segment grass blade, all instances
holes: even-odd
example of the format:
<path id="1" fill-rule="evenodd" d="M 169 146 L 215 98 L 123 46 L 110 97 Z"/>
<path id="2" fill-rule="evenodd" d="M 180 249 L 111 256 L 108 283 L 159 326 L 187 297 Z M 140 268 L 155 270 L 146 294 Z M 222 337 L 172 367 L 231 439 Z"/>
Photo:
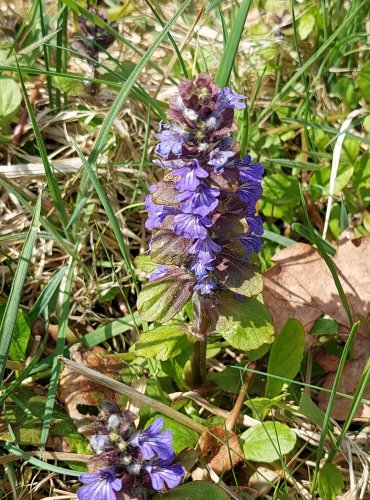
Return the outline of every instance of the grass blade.
<path id="1" fill-rule="evenodd" d="M 56 178 L 53 171 L 53 167 L 50 164 L 46 149 L 32 106 L 29 100 L 27 91 L 25 85 L 22 72 L 17 60 L 16 60 L 18 71 L 18 75 L 20 80 L 23 96 L 29 117 L 31 121 L 37 144 L 44 167 L 48 185 L 56 210 L 64 228 L 66 228 L 68 223 L 68 218 L 62 198 Z"/>
<path id="2" fill-rule="evenodd" d="M 38 232 L 40 216 L 42 194 L 40 193 L 37 202 L 33 219 L 19 259 L 19 262 L 14 277 L 12 285 L 5 309 L 4 315 L 0 325 L 0 381 L 2 381 L 4 374 L 5 366 L 9 353 L 10 345 L 17 318 L 18 310 L 28 268 Z"/>
<path id="3" fill-rule="evenodd" d="M 232 69 L 234 64 L 245 23 L 252 1 L 253 0 L 244 0 L 241 5 L 238 12 L 235 17 L 235 21 L 232 27 L 229 35 L 227 41 L 222 58 L 215 77 L 215 81 L 219 87 L 223 87 L 227 86 L 229 81 Z"/>
<path id="4" fill-rule="evenodd" d="M 36 320 L 43 312 L 46 307 L 57 289 L 66 271 L 66 267 L 64 266 L 56 273 L 41 293 L 34 304 L 31 310 L 28 314 L 28 319 L 32 325 Z"/>
<path id="5" fill-rule="evenodd" d="M 41 451 L 45 449 L 46 444 L 51 424 L 53 411 L 55 403 L 57 390 L 59 383 L 59 377 L 61 370 L 61 365 L 58 361 L 57 356 L 61 355 L 64 349 L 66 338 L 70 306 L 72 284 L 73 284 L 75 260 L 70 257 L 67 273 L 61 290 L 62 302 L 60 315 L 58 336 L 53 356 L 54 357 L 48 392 L 48 395 L 46 403 L 40 442 Z"/>
<path id="6" fill-rule="evenodd" d="M 136 276 L 130 259 L 129 253 L 122 235 L 117 219 L 106 194 L 99 180 L 91 166 L 76 144 L 75 148 L 78 155 L 83 163 L 86 174 L 92 183 L 101 201 L 116 237 L 120 249 L 126 265 L 127 269 L 130 272 L 133 283 L 138 293 L 138 288 L 136 280 Z"/>

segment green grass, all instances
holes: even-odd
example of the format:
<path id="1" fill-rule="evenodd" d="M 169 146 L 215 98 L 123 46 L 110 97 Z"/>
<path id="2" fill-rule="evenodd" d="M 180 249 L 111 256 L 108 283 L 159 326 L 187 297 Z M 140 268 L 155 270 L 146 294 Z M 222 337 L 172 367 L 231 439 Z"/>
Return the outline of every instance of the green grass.
<path id="1" fill-rule="evenodd" d="M 0 46 L 0 76 L 16 80 L 23 102 L 11 116 L 0 116 L 2 166 L 43 163 L 45 174 L 37 179 L 25 171 L 17 177 L 0 174 L 0 302 L 5 304 L 0 321 L 0 401 L 5 417 L 0 417 L 0 442 L 7 473 L 0 472 L 0 485 L 6 494 L 39 484 L 44 495 L 76 492 L 79 470 L 65 457 L 53 463 L 33 451 L 65 451 L 53 446 L 59 414 L 71 412 L 71 407 L 60 398 L 62 369 L 61 356 L 89 360 L 95 369 L 95 382 L 130 397 L 143 427 L 154 414 L 153 408 L 173 419 L 180 436 L 182 427 L 201 433 L 224 423 L 236 400 L 235 388 L 246 374 L 254 376 L 247 393 L 259 421 L 283 422 L 299 436 L 296 447 L 269 467 L 279 475 L 265 486 L 273 499 L 322 495 L 322 465 L 337 462 L 340 453 L 351 453 L 353 460 L 339 462 L 344 480 L 343 493 L 350 491 L 349 473 L 358 480 L 362 471 L 355 454 L 366 449 L 356 441 L 360 428 L 355 417 L 361 405 L 369 406 L 365 391 L 369 384 L 370 366 L 366 362 L 352 393 L 337 389 L 367 320 L 350 307 L 341 271 L 332 261 L 344 230 L 356 237 L 370 237 L 369 81 L 366 66 L 369 50 L 366 23 L 368 8 L 366 0 L 354 0 L 347 5 L 338 0 L 302 1 L 243 0 L 237 4 L 215 1 L 205 3 L 201 16 L 199 3 L 185 0 L 129 2 L 114 26 L 103 20 L 102 11 L 115 18 L 118 1 L 101 2 L 94 13 L 75 0 L 60 0 L 51 4 L 42 0 L 29 0 Z M 259 208 L 265 224 L 264 245 L 257 264 L 265 271 L 274 265 L 274 254 L 301 241 L 316 248 L 328 267 L 339 296 L 337 307 L 344 310 L 348 321 L 340 335 L 315 337 L 315 343 L 305 355 L 299 375 L 287 383 L 282 401 L 271 401 L 266 417 L 259 412 L 267 376 L 268 353 L 239 352 L 214 331 L 208 341 L 208 368 L 219 376 L 197 395 L 191 389 L 186 347 L 171 346 L 176 355 L 166 358 L 158 344 L 148 357 L 136 355 L 135 344 L 145 353 L 145 336 L 154 326 L 141 321 L 136 311 L 136 297 L 149 274 L 148 262 L 135 258 L 147 252 L 150 234 L 146 231 L 144 201 L 149 187 L 163 176 L 153 162 L 158 122 L 165 117 L 168 101 L 182 77 L 192 78 L 202 71 L 210 71 L 219 87 L 227 86 L 248 97 L 246 110 L 235 115 L 241 152 L 261 161 L 265 169 L 264 193 Z M 112 36 L 113 45 L 93 57 L 71 43 L 80 38 L 77 19 L 81 15 Z M 240 461 L 221 473 L 223 489 L 236 498 L 245 498 L 242 487 L 260 465 L 238 452 Z M 322 238 L 334 149 L 343 122 L 353 110 L 361 110 L 345 133 L 326 238 Z M 318 420 L 298 413 L 301 390 L 308 391 L 315 408 L 319 391 L 330 392 L 329 402 Z M 339 359 L 332 390 L 322 386 L 327 374 L 314 362 L 318 347 Z M 63 443 L 68 452 L 86 454 L 87 440 L 77 433 L 67 434 Z M 234 429 L 238 436 L 254 425 L 250 408 L 242 404 Z M 5 132 L 19 124 L 23 108 L 28 116 L 19 142 L 15 147 Z M 80 161 L 79 172 L 61 172 L 53 160 Z M 344 421 L 334 422 L 339 397 L 349 405 Z M 29 403 L 25 390 L 42 397 L 39 414 Z M 24 427 L 30 420 L 37 431 L 32 444 L 25 439 Z M 175 319 L 186 325 L 194 313 L 189 304 Z M 48 489 L 40 483 L 50 471 L 58 478 Z M 216 436 L 231 454 L 230 437 Z M 113 359 L 121 362 L 119 373 L 113 372 Z M 80 363 L 80 373 L 90 376 L 89 368 Z M 305 429 L 320 437 L 315 441 L 306 436 Z M 23 412 L 24 420 L 14 421 L 16 411 Z M 330 500 L 341 493 L 337 491 L 322 499 Z M 28 462 L 29 475 L 24 474 L 23 462 Z M 32 93 L 37 85 L 41 88 L 35 99 Z M 176 57 L 170 76 L 164 76 Z M 251 368 L 247 356 L 258 361 Z M 92 407 L 99 398 L 93 390 Z M 172 395 L 185 389 L 184 397 Z M 75 397 L 87 403 L 79 391 Z M 145 393 L 140 397 L 131 386 Z M 118 379 L 109 383 L 109 373 Z M 21 324 L 19 309 L 26 320 Z"/>

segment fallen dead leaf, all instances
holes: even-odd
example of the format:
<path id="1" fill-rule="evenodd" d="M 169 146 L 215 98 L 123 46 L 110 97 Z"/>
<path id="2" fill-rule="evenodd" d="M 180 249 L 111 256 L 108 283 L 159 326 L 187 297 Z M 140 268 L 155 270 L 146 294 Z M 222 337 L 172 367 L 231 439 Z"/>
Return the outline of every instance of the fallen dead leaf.
<path id="1" fill-rule="evenodd" d="M 240 446 L 237 435 L 231 431 L 226 431 L 223 426 L 216 426 L 211 429 L 211 433 L 204 433 L 199 440 L 199 447 L 202 455 L 215 473 L 219 475 L 232 469 L 243 458 L 243 452 Z M 217 438 L 228 443 L 224 446 Z"/>
<path id="2" fill-rule="evenodd" d="M 340 337 L 345 341 L 349 333 L 349 322 L 329 269 L 317 250 L 308 244 L 298 243 L 279 252 L 274 258 L 276 265 L 264 274 L 264 300 L 272 315 L 276 331 L 279 332 L 289 317 L 294 317 L 302 323 L 306 332 L 306 348 L 312 346 L 315 338 L 308 334 L 316 319 L 323 314 L 327 314 L 338 322 Z M 357 386 L 362 369 L 370 353 L 370 334 L 369 323 L 370 301 L 370 236 L 349 240 L 344 238 L 339 242 L 336 254 L 332 259 L 335 266 L 355 321 L 361 320 L 352 355 L 353 360 L 346 363 L 339 390 L 348 394 L 353 394 Z M 339 421 L 346 417 L 351 401 L 344 398 L 336 398 L 332 416 Z M 355 415 L 360 420 L 369 418 L 370 406 L 362 404 Z M 321 361 L 324 369 L 336 370 L 336 360 L 322 357 Z M 326 408 L 328 394 L 320 393 L 319 404 L 322 409 Z M 324 387 L 331 388 L 334 376 L 331 371 L 324 381 Z"/>
<path id="3" fill-rule="evenodd" d="M 110 400 L 116 401 L 119 406 L 121 406 L 119 399 L 123 397 L 107 388 L 100 385 L 86 377 L 78 374 L 69 368 L 65 366 L 61 375 L 58 392 L 59 399 L 65 406 L 67 412 L 74 422 L 79 432 L 85 435 L 90 435 L 94 432 L 93 428 L 94 418 L 92 414 L 88 411 L 90 407 L 98 407 L 103 400 Z M 70 348 L 71 359 L 80 363 L 84 364 L 88 367 L 113 378 L 119 381 L 119 374 L 123 366 L 122 360 L 116 355 L 111 354 L 101 347 L 94 347 L 91 351 L 81 344 L 76 344 Z"/>
<path id="4" fill-rule="evenodd" d="M 264 298 L 266 303 L 273 315 L 274 323 L 278 332 L 289 317 L 294 317 L 300 320 L 308 332 L 317 318 L 324 313 L 328 314 L 343 326 L 349 327 L 349 323 L 328 267 L 318 252 L 308 244 L 298 243 L 282 250 L 273 259 L 276 265 L 265 273 L 264 280 Z M 333 259 L 345 293 L 355 318 L 368 318 L 370 299 L 370 236 L 351 240 L 342 240 Z"/>

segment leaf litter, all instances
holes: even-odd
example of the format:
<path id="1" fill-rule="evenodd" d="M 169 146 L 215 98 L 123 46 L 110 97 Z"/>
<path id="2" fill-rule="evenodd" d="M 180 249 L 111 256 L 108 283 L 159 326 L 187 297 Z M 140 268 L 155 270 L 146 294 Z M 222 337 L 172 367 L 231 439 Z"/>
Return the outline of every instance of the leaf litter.
<path id="1" fill-rule="evenodd" d="M 306 349 L 313 346 L 315 338 L 310 331 L 316 320 L 323 315 L 328 315 L 339 324 L 339 337 L 344 343 L 347 339 L 350 327 L 348 319 L 329 269 L 317 250 L 305 243 L 298 243 L 278 252 L 273 258 L 275 265 L 264 274 L 264 300 L 272 314 L 276 331 L 280 331 L 288 318 L 293 317 L 299 320 L 305 328 L 306 336 Z M 361 373 L 370 355 L 370 333 L 369 322 L 370 300 L 370 237 L 348 239 L 344 236 L 339 242 L 337 251 L 333 260 L 355 321 L 361 321 L 350 359 L 346 362 L 343 374 L 339 383 L 339 391 L 346 394 L 353 395 L 357 387 Z M 319 349 L 317 360 L 324 370 L 328 371 L 323 384 L 324 388 L 331 389 L 340 357 Z M 335 401 L 332 416 L 335 420 L 345 420 L 352 400 L 337 396 Z M 365 421 L 370 417 L 370 405 L 362 402 L 356 414 L 356 418 Z M 318 399 L 319 406 L 325 411 L 330 396 L 329 392 L 319 392 Z M 367 387 L 363 398 L 370 399 L 370 387 Z"/>

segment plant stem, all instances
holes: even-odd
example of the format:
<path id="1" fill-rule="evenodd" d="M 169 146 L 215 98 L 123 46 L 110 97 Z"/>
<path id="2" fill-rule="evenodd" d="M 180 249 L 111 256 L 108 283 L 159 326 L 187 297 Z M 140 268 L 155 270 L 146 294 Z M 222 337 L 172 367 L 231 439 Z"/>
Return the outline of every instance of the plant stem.
<path id="1" fill-rule="evenodd" d="M 192 331 L 197 340 L 197 341 L 194 345 L 194 349 L 191 362 L 192 368 L 192 383 L 194 387 L 201 385 L 206 381 L 207 372 L 206 367 L 206 357 L 207 337 L 207 333 L 210 327 L 210 321 L 206 311 L 209 304 L 209 299 L 204 299 L 197 291 L 193 296 L 193 310 L 194 314 Z"/>
<path id="2" fill-rule="evenodd" d="M 203 339 L 199 339 L 194 345 L 194 349 L 192 358 L 191 362 L 192 366 L 192 385 L 195 387 L 202 385 L 206 380 L 207 373 L 206 368 L 206 352 L 207 340 L 205 336 Z"/>

